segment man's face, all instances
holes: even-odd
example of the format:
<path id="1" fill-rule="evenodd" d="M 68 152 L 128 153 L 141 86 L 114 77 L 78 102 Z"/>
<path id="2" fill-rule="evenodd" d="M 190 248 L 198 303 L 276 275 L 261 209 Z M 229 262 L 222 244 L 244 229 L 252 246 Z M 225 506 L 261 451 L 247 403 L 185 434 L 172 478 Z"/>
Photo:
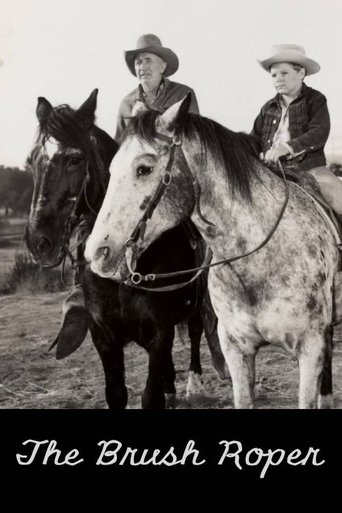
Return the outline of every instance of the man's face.
<path id="1" fill-rule="evenodd" d="M 138 78 L 142 85 L 146 85 L 154 87 L 158 86 L 162 78 L 162 75 L 166 67 L 166 63 L 162 59 L 156 55 L 151 53 L 141 53 L 136 56 L 135 61 L 135 71 Z"/>
<path id="2" fill-rule="evenodd" d="M 287 63 L 277 63 L 272 65 L 270 72 L 273 82 L 273 84 L 278 93 L 292 97 L 292 95 L 294 98 L 301 88 L 305 73 L 303 68 L 296 70 L 291 64 Z"/>

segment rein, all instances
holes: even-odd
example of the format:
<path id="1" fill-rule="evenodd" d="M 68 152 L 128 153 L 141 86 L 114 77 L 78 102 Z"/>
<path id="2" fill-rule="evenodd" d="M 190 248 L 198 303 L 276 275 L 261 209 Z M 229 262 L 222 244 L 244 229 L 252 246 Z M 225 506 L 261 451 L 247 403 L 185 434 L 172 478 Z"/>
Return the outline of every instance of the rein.
<path id="1" fill-rule="evenodd" d="M 154 274 L 154 273 L 143 275 L 134 271 L 131 265 L 132 259 L 128 259 L 126 254 L 127 265 L 132 275 L 124 283 L 127 285 L 150 291 L 158 291 L 175 290 L 184 287 L 196 279 L 203 271 L 215 266 L 224 264 L 228 264 L 249 256 L 258 251 L 267 244 L 274 234 L 277 229 L 286 209 L 289 198 L 289 186 L 281 161 L 277 160 L 281 172 L 285 187 L 285 199 L 276 221 L 266 238 L 256 247 L 252 250 L 244 254 L 227 258 L 214 263 L 209 263 L 212 257 L 211 251 L 208 247 L 204 261 L 201 266 L 190 269 L 167 273 Z M 192 178 L 195 194 L 196 208 L 199 213 L 202 220 L 207 224 L 214 225 L 210 221 L 206 220 L 200 212 L 199 199 L 200 191 L 200 187 L 187 162 L 184 154 L 181 148 L 182 140 L 177 136 L 171 138 L 163 134 L 157 133 L 156 138 L 168 143 L 170 146 L 170 155 L 169 160 L 157 188 L 146 209 L 141 219 L 125 244 L 127 250 L 132 253 L 133 259 L 138 254 L 139 250 L 137 243 L 139 239 L 143 240 L 146 227 L 146 221 L 151 218 L 154 211 L 171 181 L 172 177 L 171 172 L 176 148 L 178 147 L 184 160 L 186 167 Z M 196 272 L 196 275 L 186 282 L 179 284 L 165 287 L 149 288 L 140 285 L 141 281 L 149 282 L 158 279 L 175 277 L 188 274 Z"/>

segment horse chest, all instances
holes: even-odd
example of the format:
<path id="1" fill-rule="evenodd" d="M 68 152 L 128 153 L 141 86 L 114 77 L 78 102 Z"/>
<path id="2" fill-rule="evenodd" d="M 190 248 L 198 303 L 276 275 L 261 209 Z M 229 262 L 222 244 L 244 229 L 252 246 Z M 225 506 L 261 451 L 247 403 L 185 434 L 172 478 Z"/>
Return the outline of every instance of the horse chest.
<path id="1" fill-rule="evenodd" d="M 209 288 L 212 304 L 220 323 L 224 325 L 226 330 L 236 339 L 247 339 L 255 341 L 261 339 L 255 327 L 255 319 L 246 295 L 240 285 L 235 288 L 227 286 L 230 280 L 223 276 L 221 272 L 210 272 L 209 279 Z"/>
<path id="2" fill-rule="evenodd" d="M 275 291 L 279 288 L 276 279 L 271 283 L 258 284 L 247 280 L 243 282 L 239 276 L 232 270 L 223 267 L 211 271 L 209 277 L 209 288 L 213 306 L 220 323 L 224 326 L 226 332 L 237 341 L 260 343 L 266 342 L 281 346 L 295 354 L 298 342 L 310 325 L 317 324 L 321 315 L 317 315 L 319 306 L 321 302 L 317 296 L 311 315 L 308 306 L 309 299 L 305 289 L 295 292 L 289 287 L 285 294 L 280 295 Z"/>

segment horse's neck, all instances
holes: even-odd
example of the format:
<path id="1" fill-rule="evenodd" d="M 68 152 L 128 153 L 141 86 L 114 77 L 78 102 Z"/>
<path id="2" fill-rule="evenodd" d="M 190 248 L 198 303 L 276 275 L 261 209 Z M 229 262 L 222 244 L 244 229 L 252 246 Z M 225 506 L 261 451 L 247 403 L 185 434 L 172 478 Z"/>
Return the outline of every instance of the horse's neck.
<path id="1" fill-rule="evenodd" d="M 85 220 L 88 228 L 91 230 L 94 225 L 99 211 L 103 202 L 109 179 L 109 172 L 108 168 L 104 167 L 103 170 L 97 169 L 92 172 L 92 178 L 88 184 L 85 191 L 82 206 L 83 204 L 82 212 L 80 212 Z M 102 176 L 100 175 L 102 172 Z"/>
<path id="2" fill-rule="evenodd" d="M 92 129 L 92 136 L 96 139 L 99 150 L 96 159 L 93 163 L 93 169 L 91 175 L 91 180 L 86 192 L 86 196 L 84 199 L 84 209 L 83 214 L 88 226 L 92 228 L 96 220 L 96 215 L 99 211 L 103 202 L 110 176 L 109 167 L 112 160 L 119 147 L 115 140 L 110 137 L 105 131 L 94 125 Z"/>
<path id="3" fill-rule="evenodd" d="M 265 238 L 275 224 L 285 197 L 285 187 L 281 180 L 268 170 L 262 167 L 258 168 L 258 175 L 253 176 L 250 181 L 252 201 L 250 202 L 241 196 L 239 192 L 232 194 L 225 173 L 225 169 L 219 169 L 209 157 L 205 170 L 191 166 L 200 185 L 201 193 L 199 201 L 201 216 L 196 208 L 192 216 L 193 221 L 212 250 L 218 257 L 223 257 L 231 250 L 240 250 L 242 246 L 247 250 Z M 214 228 L 205 222 L 203 218 L 214 224 Z"/>
<path id="4" fill-rule="evenodd" d="M 93 130 L 93 134 L 96 138 L 96 139 L 100 141 L 101 145 L 101 158 L 104 165 L 106 169 L 109 169 L 110 164 L 115 154 L 118 150 L 119 146 L 117 142 L 106 132 L 100 128 L 94 125 Z"/>
<path id="5" fill-rule="evenodd" d="M 91 167 L 90 175 L 91 179 L 87 187 L 83 205 L 83 215 L 87 222 L 92 227 L 96 219 L 94 212 L 98 213 L 101 207 L 105 195 L 109 180 L 109 166 L 114 156 L 118 149 L 118 145 L 115 140 L 110 137 L 105 131 L 93 124 L 91 132 L 91 136 L 93 147 L 89 164 Z"/>

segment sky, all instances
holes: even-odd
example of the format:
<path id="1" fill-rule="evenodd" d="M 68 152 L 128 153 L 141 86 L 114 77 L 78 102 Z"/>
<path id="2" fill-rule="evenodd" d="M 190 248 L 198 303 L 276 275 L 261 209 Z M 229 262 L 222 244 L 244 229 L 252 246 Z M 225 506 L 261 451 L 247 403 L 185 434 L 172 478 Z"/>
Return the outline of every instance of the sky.
<path id="1" fill-rule="evenodd" d="M 97 118 L 97 124 L 113 136 L 115 132 L 117 111 L 122 98 L 137 86 L 137 79 L 129 72 L 124 59 L 124 50 L 134 49 L 139 35 L 151 32 L 159 36 L 164 46 L 171 48 L 179 56 L 180 68 L 170 79 L 190 86 L 195 90 L 202 114 L 219 122 L 233 130 L 249 132 L 262 105 L 274 95 L 270 76 L 258 64 L 257 59 L 268 58 L 272 44 L 291 43 L 303 45 L 307 55 L 321 64 L 321 72 L 306 79 L 306 84 L 319 90 L 327 96 L 332 126 L 327 148 L 330 153 L 342 145 L 342 0 L 0 0 L 0 122 L 0 165 L 23 167 L 36 135 L 37 125 L 35 110 L 38 96 L 45 96 L 54 106 L 66 102 L 77 109 L 95 88 L 99 88 Z"/>

